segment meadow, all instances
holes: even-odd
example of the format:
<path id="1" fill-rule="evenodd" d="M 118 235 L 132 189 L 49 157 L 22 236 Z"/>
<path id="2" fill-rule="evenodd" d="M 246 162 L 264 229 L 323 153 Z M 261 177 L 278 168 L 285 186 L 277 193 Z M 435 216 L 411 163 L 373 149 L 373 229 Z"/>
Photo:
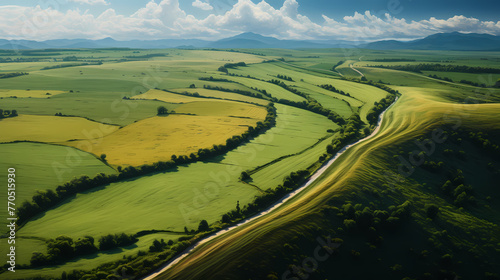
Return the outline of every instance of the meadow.
<path id="1" fill-rule="evenodd" d="M 284 186 L 298 170 L 313 173 L 343 145 L 370 134 L 372 129 L 366 116 L 389 94 L 385 86 L 400 93 L 400 99 L 386 114 L 379 132 L 372 138 L 350 148 L 312 185 L 275 211 L 208 243 L 159 278 L 168 279 L 241 277 L 245 274 L 254 279 L 277 275 L 280 269 L 302 258 L 301 244 L 311 244 L 312 236 L 331 234 L 344 238 L 348 247 L 372 257 L 360 236 L 351 239 L 343 228 L 343 211 L 328 217 L 325 208 L 339 209 L 348 201 L 378 209 L 411 201 L 415 219 L 411 229 L 426 236 L 432 232 L 446 230 L 452 235 L 456 228 L 466 237 L 497 230 L 496 221 L 485 209 L 461 210 L 440 194 L 429 190 L 433 181 L 441 181 L 445 176 L 417 172 L 414 178 L 396 183 L 397 192 L 392 192 L 381 182 L 384 171 L 398 169 L 395 152 L 403 155 L 409 152 L 408 144 L 459 118 L 463 129 L 497 131 L 499 90 L 439 80 L 423 74 L 369 67 L 373 63 L 400 65 L 407 62 L 385 62 L 389 57 L 405 58 L 414 63 L 449 61 L 458 64 L 495 66 L 494 54 L 471 52 L 391 51 L 352 50 L 348 56 L 344 50 L 259 50 L 253 54 L 246 50 L 142 50 L 116 49 L 47 51 L 43 57 L 13 54 L 12 58 L 38 59 L 31 62 L 0 63 L 1 73 L 28 71 L 29 75 L 2 79 L 2 89 L 25 94 L 25 98 L 1 96 L 0 109 L 18 110 L 19 116 L 0 119 L 0 175 L 13 165 L 19 171 L 18 203 L 28 200 L 39 191 L 52 190 L 76 177 L 87 175 L 92 178 L 99 173 L 123 175 L 126 168 L 140 170 L 137 176 L 124 177 L 68 197 L 30 219 L 17 230 L 20 264 L 26 265 L 12 278 L 4 272 L 0 279 L 26 279 L 38 276 L 50 278 L 81 269 L 90 279 L 97 278 L 98 271 L 110 276 L 121 262 L 131 266 L 137 276 L 172 257 L 175 246 L 182 247 L 204 232 L 198 228 L 204 219 L 213 230 L 238 221 L 257 200 L 272 202 L 280 197 L 269 199 L 265 195 L 294 190 Z M 138 241 L 131 245 L 72 258 L 66 261 L 37 267 L 30 264 L 31 254 L 37 251 L 49 256 L 45 241 L 63 235 L 77 240 L 89 234 L 97 240 L 102 236 L 122 233 L 137 236 Z M 426 204 L 440 205 L 440 214 L 448 222 L 437 225 L 425 218 Z M 156 253 L 148 250 L 155 239 L 173 240 L 174 245 Z M 223 153 L 208 157 L 199 156 L 200 151 L 215 149 L 222 145 L 229 145 Z M 396 249 L 382 249 L 384 268 L 397 260 L 388 257 Z M 174 166 L 166 170 L 146 172 L 149 167 L 166 162 Z M 476 101 L 489 104 L 471 105 L 461 104 L 471 94 Z M 460 73 L 455 79 L 480 79 L 476 76 Z M 473 164 L 468 163 L 466 177 L 474 177 Z M 496 196 L 490 193 L 489 206 L 495 211 Z M 69 64 L 62 60 L 70 55 L 78 57 L 76 62 Z M 277 112 L 270 114 L 266 107 L 272 100 Z M 159 106 L 167 108 L 169 115 L 157 115 Z M 352 264 L 346 259 L 338 269 L 350 268 Z M 249 135 L 251 130 L 264 123 L 269 125 Z M 480 190 L 476 195 L 481 203 L 487 200 Z M 251 273 L 247 261 L 257 265 L 255 273 Z M 190 157 L 190 162 L 175 161 L 179 156 Z M 213 273 L 219 262 L 228 265 Z M 318 109 L 339 115 L 340 120 Z M 431 250 L 419 243 L 414 248 Z M 444 162 L 443 147 L 438 154 Z M 404 258 L 404 268 L 412 262 Z M 365 80 L 350 66 L 364 74 Z M 458 151 L 459 146 L 445 146 Z M 472 163 L 481 158 L 471 156 Z M 273 272 L 266 263 L 273 263 Z M 437 257 L 442 251 L 430 254 Z"/>

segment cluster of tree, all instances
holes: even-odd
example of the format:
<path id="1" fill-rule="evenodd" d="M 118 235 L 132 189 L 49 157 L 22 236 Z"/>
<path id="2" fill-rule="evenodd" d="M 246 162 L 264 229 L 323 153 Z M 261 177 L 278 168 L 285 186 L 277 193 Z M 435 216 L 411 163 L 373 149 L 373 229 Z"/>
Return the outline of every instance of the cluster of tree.
<path id="1" fill-rule="evenodd" d="M 223 67 L 225 66 L 220 66 L 218 69 L 218 71 L 228 74 L 228 72 L 227 68 Z"/>
<path id="2" fill-rule="evenodd" d="M 174 244 L 173 240 L 168 240 L 170 241 L 166 242 L 162 238 L 159 242 L 156 238 L 153 242 L 153 243 L 149 248 L 149 252 L 161 252 L 169 246 L 171 246 Z"/>
<path id="3" fill-rule="evenodd" d="M 341 90 L 336 89 L 335 87 L 329 84 L 326 84 L 318 86 L 320 87 L 327 90 L 337 93 L 341 94 L 342 95 L 350 97 L 351 96 L 350 94 L 345 92 Z"/>
<path id="4" fill-rule="evenodd" d="M 11 78 L 25 75 L 29 75 L 29 73 L 27 72 L 15 72 L 13 73 L 0 73 L 0 79 L 9 78 Z"/>
<path id="5" fill-rule="evenodd" d="M 223 82 L 233 82 L 233 81 L 221 78 L 213 78 L 213 76 L 209 76 L 211 77 L 200 77 L 199 80 L 206 81 Z"/>
<path id="6" fill-rule="evenodd" d="M 99 238 L 99 250 L 103 251 L 106 250 L 114 249 L 114 248 L 127 246 L 133 244 L 139 240 L 133 235 L 128 235 L 124 233 L 120 233 L 122 234 L 110 234 Z"/>
<path id="7" fill-rule="evenodd" d="M 377 123 L 379 115 L 396 100 L 396 96 L 391 94 L 382 99 L 378 102 L 374 102 L 374 105 L 367 114 L 367 118 L 368 122 L 372 125 L 374 125 Z"/>
<path id="8" fill-rule="evenodd" d="M 333 139 L 331 144 L 327 146 L 326 150 L 327 154 L 333 155 L 337 152 L 343 147 L 355 139 L 359 136 L 359 131 L 364 124 L 361 120 L 358 114 L 352 114 L 347 120 L 344 126 L 340 129 L 340 133 Z"/>
<path id="9" fill-rule="evenodd" d="M 137 167 L 129 166 L 125 168 L 118 167 L 119 175 L 113 174 L 108 175 L 101 173 L 93 178 L 86 176 L 75 178 L 71 181 L 57 187 L 55 193 L 53 190 L 39 191 L 32 197 L 32 201 L 25 201 L 17 208 L 18 220 L 18 224 L 22 224 L 34 216 L 45 211 L 54 206 L 64 199 L 76 194 L 104 185 L 122 180 L 140 176 L 155 172 L 165 171 L 179 165 L 191 163 L 201 160 L 205 160 L 211 157 L 222 155 L 273 127 L 276 122 L 276 109 L 273 103 L 269 103 L 266 107 L 267 113 L 265 120 L 257 123 L 256 127 L 250 127 L 241 135 L 232 137 L 226 140 L 226 145 L 215 145 L 211 148 L 199 149 L 197 153 L 192 153 L 188 156 L 184 155 L 180 156 L 172 155 L 171 160 L 167 161 L 161 161 L 148 165 L 144 165 Z"/>
<path id="10" fill-rule="evenodd" d="M 157 109 L 157 115 L 160 116 L 165 116 L 169 114 L 169 113 L 167 108 L 163 106 L 159 106 Z"/>
<path id="11" fill-rule="evenodd" d="M 67 56 L 63 58 L 62 61 L 77 61 L 79 60 L 78 57 L 74 56 Z"/>
<path id="12" fill-rule="evenodd" d="M 245 67 L 246 65 L 246 63 L 244 62 L 239 62 L 237 63 L 228 63 L 224 64 L 224 67 L 227 68 Z"/>
<path id="13" fill-rule="evenodd" d="M 454 81 L 450 78 L 446 77 L 440 77 L 434 74 L 435 75 L 429 74 L 431 75 L 427 75 L 432 78 L 441 80 L 449 82 L 453 82 Z"/>
<path id="14" fill-rule="evenodd" d="M 336 62 L 338 63 L 334 65 L 331 69 L 333 71 L 335 71 L 336 68 L 344 63 L 346 61 L 342 61 L 342 60 L 338 62 Z"/>
<path id="15" fill-rule="evenodd" d="M 465 206 L 469 203 L 473 204 L 475 203 L 475 199 L 473 195 L 473 188 L 469 185 L 465 185 L 465 179 L 462 170 L 458 169 L 454 173 L 450 175 L 450 179 L 445 182 L 441 188 L 446 195 L 452 199 L 454 204 L 459 207 Z"/>
<path id="16" fill-rule="evenodd" d="M 491 154 L 500 157 L 500 146 L 496 143 L 489 139 L 490 136 L 486 133 L 482 132 L 468 132 L 467 136 L 476 146 L 485 150 Z"/>
<path id="17" fill-rule="evenodd" d="M 203 87 L 204 89 L 215 90 L 219 91 L 236 93 L 242 95 L 248 96 L 256 98 L 265 99 L 263 95 L 258 93 L 251 93 L 253 92 L 237 89 L 229 89 L 218 86 L 204 85 Z"/>
<path id="18" fill-rule="evenodd" d="M 441 161 L 439 162 L 431 161 L 424 161 L 423 165 L 422 163 L 422 168 L 423 168 L 431 172 L 437 172 L 442 170 L 444 165 L 445 164 Z"/>
<path id="19" fill-rule="evenodd" d="M 228 69 L 239 67 L 241 66 L 242 67 L 246 66 L 246 63 L 244 62 L 240 62 L 236 63 L 227 63 L 223 66 L 220 66 L 218 69 L 218 71 L 223 72 L 227 74 L 228 74 Z"/>
<path id="20" fill-rule="evenodd" d="M 498 74 L 500 73 L 500 69 L 494 68 L 481 67 L 477 66 L 475 67 L 463 65 L 455 65 L 433 64 L 429 64 L 423 63 L 421 64 L 394 65 L 384 65 L 368 66 L 370 67 L 374 67 L 390 69 L 403 71 L 407 71 L 419 73 L 422 73 L 422 71 L 428 71 L 449 72 L 472 73 L 487 73 Z"/>
<path id="21" fill-rule="evenodd" d="M 60 112 L 59 112 L 54 115 L 56 116 L 65 116 Z"/>
<path id="22" fill-rule="evenodd" d="M 292 78 L 285 75 L 282 75 L 278 74 L 277 77 L 279 79 L 290 81 L 294 82 L 294 80 Z"/>
<path id="23" fill-rule="evenodd" d="M 101 61 L 93 63 L 74 63 L 62 64 L 58 65 L 48 66 L 41 68 L 41 70 L 46 70 L 63 68 L 72 67 L 82 66 L 93 65 L 101 65 L 104 63 Z"/>
<path id="24" fill-rule="evenodd" d="M 135 255 L 129 255 L 121 259 L 103 264 L 90 271 L 84 270 L 79 270 L 75 269 L 68 272 L 64 271 L 59 279 L 63 280 L 100 279 L 125 279 L 140 278 L 141 276 L 145 276 L 153 270 L 160 268 L 166 260 L 183 251 L 192 244 L 192 237 L 187 240 L 180 240 L 174 244 L 172 240 L 168 241 L 165 247 L 165 241 L 153 241 L 153 250 L 149 252 L 149 253 L 141 250 Z M 54 279 L 37 277 L 37 279 L 44 280 Z"/>
<path id="25" fill-rule="evenodd" d="M 5 118 L 14 117 L 18 116 L 18 114 L 17 110 L 6 110 L 0 109 L 0 119 Z"/>
<path id="26" fill-rule="evenodd" d="M 99 251 L 107 250 L 119 247 L 128 246 L 138 241 L 133 235 L 122 234 L 108 235 L 100 238 L 98 248 L 94 243 L 94 238 L 90 236 L 86 236 L 75 241 L 71 238 L 66 236 L 60 236 L 55 239 L 51 239 L 47 241 L 47 255 L 39 252 L 34 252 L 30 261 L 31 266 L 39 266 L 63 263 L 76 257 L 95 253 Z"/>
<path id="27" fill-rule="evenodd" d="M 493 87 L 498 88 L 500 88 L 500 79 L 498 79 Z"/>
<path id="28" fill-rule="evenodd" d="M 352 233 L 363 232 L 368 234 L 372 237 L 371 242 L 375 241 L 376 242 L 381 240 L 380 237 L 376 236 L 376 230 L 381 228 L 394 229 L 401 224 L 402 221 L 406 220 L 410 217 L 411 209 L 411 204 L 409 201 L 405 201 L 402 205 L 391 206 L 386 210 L 373 210 L 369 207 L 364 207 L 360 204 L 353 205 L 350 203 L 344 204 L 339 211 L 338 215 L 339 215 L 344 219 L 343 223 L 347 232 Z"/>

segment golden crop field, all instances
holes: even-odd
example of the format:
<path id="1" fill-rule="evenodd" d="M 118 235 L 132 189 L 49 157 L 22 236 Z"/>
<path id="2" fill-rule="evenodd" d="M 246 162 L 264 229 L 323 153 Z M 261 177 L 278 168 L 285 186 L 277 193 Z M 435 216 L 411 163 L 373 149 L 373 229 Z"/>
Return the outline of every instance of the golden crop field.
<path id="1" fill-rule="evenodd" d="M 37 115 L 20 115 L 17 117 L 4 119 L 0 121 L 0 131 L 10 132 L 0 134 L 0 142 L 26 141 L 49 142 L 47 143 L 62 142 L 75 139 L 87 139 L 95 137 L 101 137 L 118 130 L 119 126 L 109 125 L 91 121 L 83 118 L 74 117 L 41 116 Z"/>
<path id="2" fill-rule="evenodd" d="M 113 165 L 125 165 L 138 166 L 144 164 L 151 164 L 158 161 L 169 161 L 172 155 L 188 155 L 193 152 L 197 152 L 201 148 L 209 148 L 216 144 L 225 144 L 226 140 L 232 136 L 241 134 L 247 130 L 249 126 L 254 126 L 259 119 L 248 119 L 219 116 L 200 116 L 178 115 L 170 115 L 166 117 L 155 117 L 140 121 L 124 128 L 106 137 L 92 141 L 80 141 L 70 142 L 66 144 L 79 148 L 97 155 L 106 154 L 108 162 Z"/>

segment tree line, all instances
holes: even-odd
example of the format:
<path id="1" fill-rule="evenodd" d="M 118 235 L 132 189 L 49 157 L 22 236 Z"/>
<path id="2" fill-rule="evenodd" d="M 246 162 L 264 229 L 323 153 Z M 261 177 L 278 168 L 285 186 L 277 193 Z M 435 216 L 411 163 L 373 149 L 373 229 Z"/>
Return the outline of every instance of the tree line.
<path id="1" fill-rule="evenodd" d="M 29 75 L 29 73 L 27 72 L 14 72 L 12 73 L 0 73 L 0 79 L 9 78 L 11 78 L 25 75 Z"/>
<path id="2" fill-rule="evenodd" d="M 449 72 L 472 73 L 485 73 L 500 74 L 500 69 L 475 66 L 457 65 L 432 64 L 422 63 L 420 64 L 394 65 L 383 65 L 367 66 L 369 67 L 373 67 L 389 69 L 419 73 L 422 73 L 422 71 L 430 71 Z"/>
<path id="3" fill-rule="evenodd" d="M 97 246 L 95 244 L 95 239 L 89 235 L 74 241 L 71 237 L 65 236 L 60 236 L 55 239 L 51 239 L 46 242 L 47 250 L 47 255 L 39 252 L 34 252 L 30 261 L 31 266 L 40 266 L 64 263 L 76 257 L 82 256 L 98 252 L 126 246 L 133 244 L 139 240 L 133 235 L 128 235 L 124 233 L 119 234 L 111 234 L 100 237 Z"/>
<path id="4" fill-rule="evenodd" d="M 139 167 L 129 166 L 125 168 L 118 167 L 119 175 L 113 174 L 108 175 L 101 173 L 93 178 L 86 176 L 82 176 L 57 187 L 55 192 L 54 190 L 39 191 L 33 196 L 31 201 L 25 201 L 17 208 L 18 220 L 18 224 L 22 224 L 36 215 L 44 212 L 70 196 L 101 186 L 115 182 L 140 176 L 155 172 L 165 171 L 180 165 L 208 159 L 208 158 L 224 154 L 255 137 L 265 132 L 276 124 L 276 109 L 273 103 L 269 103 L 266 107 L 267 113 L 265 120 L 257 123 L 256 127 L 250 127 L 243 134 L 226 139 L 226 145 L 215 145 L 211 148 L 200 149 L 196 152 L 186 155 L 172 155 L 171 160 L 167 161 L 161 161 L 148 165 L 143 165 Z"/>
<path id="5" fill-rule="evenodd" d="M 223 66 L 220 66 L 218 69 L 218 71 L 223 72 L 227 74 L 228 74 L 228 69 L 236 68 L 237 67 L 242 66 L 242 67 L 246 66 L 246 63 L 244 62 L 239 62 L 237 63 L 227 63 Z"/>
<path id="6" fill-rule="evenodd" d="M 391 94 L 382 99 L 378 102 L 374 102 L 374 107 L 371 108 L 368 113 L 366 117 L 370 125 L 374 125 L 377 123 L 379 115 L 388 107 L 395 101 L 396 96 Z"/>
<path id="7" fill-rule="evenodd" d="M 284 75 L 279 74 L 278 73 L 277 78 L 280 79 L 288 81 L 294 82 L 294 81 L 291 77 Z"/>
<path id="8" fill-rule="evenodd" d="M 101 65 L 104 63 L 101 61 L 94 63 L 74 63 L 62 64 L 58 65 L 48 66 L 41 68 L 41 70 L 46 70 L 63 68 L 72 67 L 82 66 L 93 65 Z"/>
<path id="9" fill-rule="evenodd" d="M 351 97 L 351 95 L 350 94 L 345 92 L 341 90 L 336 89 L 335 87 L 329 84 L 326 84 L 318 86 L 320 87 L 327 90 L 349 97 Z"/>
<path id="10" fill-rule="evenodd" d="M 253 92 L 237 89 L 229 89 L 218 86 L 204 85 L 203 88 L 205 89 L 221 91 L 226 92 L 236 93 L 238 94 L 261 99 L 267 99 L 265 98 L 264 98 L 263 94 L 257 93 L 251 93 Z"/>

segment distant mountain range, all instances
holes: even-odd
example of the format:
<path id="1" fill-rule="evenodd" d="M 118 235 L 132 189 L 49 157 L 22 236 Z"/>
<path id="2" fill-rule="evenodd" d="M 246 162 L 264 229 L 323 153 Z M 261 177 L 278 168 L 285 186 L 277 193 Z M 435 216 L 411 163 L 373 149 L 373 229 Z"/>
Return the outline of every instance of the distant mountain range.
<path id="1" fill-rule="evenodd" d="M 362 45 L 364 48 L 381 50 L 400 49 L 427 50 L 446 50 L 469 51 L 489 51 L 500 50 L 500 36 L 495 36 L 487 34 L 480 34 L 472 33 L 468 34 L 456 32 L 450 33 L 440 33 L 431 35 L 422 39 L 404 42 L 394 40 L 378 41 Z"/>
<path id="2" fill-rule="evenodd" d="M 246 48 L 250 49 L 263 48 L 277 48 L 290 49 L 313 48 L 363 48 L 381 50 L 406 49 L 425 50 L 454 50 L 471 51 L 473 50 L 484 51 L 500 50 L 500 36 L 495 36 L 487 34 L 478 34 L 472 33 L 468 34 L 456 32 L 448 33 L 439 33 L 420 39 L 409 41 L 384 40 L 369 43 L 365 42 L 354 42 L 339 40 L 282 40 L 272 37 L 268 37 L 250 32 L 246 32 L 239 35 L 215 41 L 209 41 L 194 39 L 177 39 L 143 40 L 118 41 L 111 38 L 106 38 L 98 40 L 76 39 L 65 39 L 41 41 L 23 40 L 10 40 L 0 39 L 0 49 L 17 49 L 21 50 L 36 49 L 63 48 L 132 48 L 149 49 L 172 48 L 223 48 L 227 49 L 236 48 Z"/>

